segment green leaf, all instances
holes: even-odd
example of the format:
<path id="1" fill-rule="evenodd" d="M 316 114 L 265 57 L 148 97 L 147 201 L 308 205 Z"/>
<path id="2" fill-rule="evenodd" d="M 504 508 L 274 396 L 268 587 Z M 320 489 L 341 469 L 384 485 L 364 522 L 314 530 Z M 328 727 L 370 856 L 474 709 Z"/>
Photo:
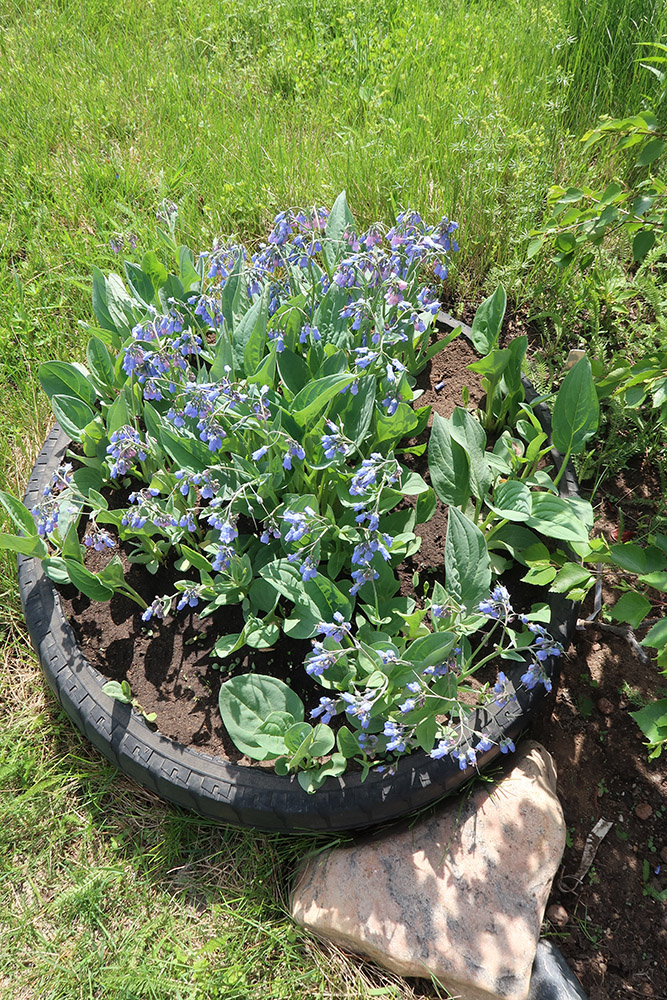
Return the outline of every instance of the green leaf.
<path id="1" fill-rule="evenodd" d="M 480 601 L 488 597 L 491 580 L 491 572 L 489 555 L 484 537 L 479 529 L 463 514 L 455 507 L 450 507 L 449 511 L 445 547 L 445 569 L 446 591 L 469 609 L 474 609 Z"/>
<path id="2" fill-rule="evenodd" d="M 101 328 L 118 334 L 118 332 L 110 314 L 107 304 L 107 288 L 105 279 L 102 273 L 97 267 L 93 267 L 92 272 L 92 305 L 95 316 Z"/>
<path id="3" fill-rule="evenodd" d="M 492 479 L 489 463 L 485 456 L 486 442 L 486 433 L 477 419 L 470 413 L 457 405 L 452 415 L 450 427 L 452 436 L 465 451 L 468 459 L 470 483 L 473 494 L 481 500 L 485 497 L 491 487 Z"/>
<path id="4" fill-rule="evenodd" d="M 599 420 L 599 405 L 591 370 L 590 360 L 586 357 L 579 360 L 568 373 L 559 390 L 554 407 L 552 433 L 553 444 L 563 455 L 581 453 L 587 441 L 597 432 Z"/>
<path id="5" fill-rule="evenodd" d="M 305 771 L 300 771 L 297 775 L 297 779 L 300 785 L 307 793 L 312 794 L 321 786 L 327 777 L 335 777 L 343 774 L 346 769 L 346 758 L 341 754 L 335 752 L 327 762 L 316 768 L 309 768 Z"/>
<path id="6" fill-rule="evenodd" d="M 55 395 L 63 395 L 76 397 L 92 407 L 95 403 L 97 395 L 93 385 L 78 368 L 69 363 L 57 361 L 48 361 L 39 366 L 38 376 L 43 389 L 50 400 Z"/>
<path id="7" fill-rule="evenodd" d="M 42 567 L 47 577 L 57 584 L 65 585 L 71 583 L 65 560 L 60 557 L 54 556 L 43 560 Z"/>
<path id="8" fill-rule="evenodd" d="M 72 479 L 80 493 L 87 497 L 90 495 L 91 502 L 97 507 L 108 508 L 108 503 L 98 492 L 102 488 L 103 478 L 100 468 L 88 467 L 83 467 L 76 470 L 72 475 Z"/>
<path id="9" fill-rule="evenodd" d="M 622 193 L 622 188 L 616 183 L 612 181 L 605 189 L 600 198 L 600 204 L 605 205 L 610 204 L 617 200 Z"/>
<path id="10" fill-rule="evenodd" d="M 639 582 L 662 592 L 667 592 L 667 572 L 663 571 L 658 571 L 645 574 L 639 575 Z"/>
<path id="11" fill-rule="evenodd" d="M 391 447 L 405 437 L 415 432 L 418 425 L 419 420 L 411 406 L 402 401 L 393 415 L 389 416 L 376 405 L 375 410 L 375 442 L 378 447 L 388 442 Z"/>
<path id="12" fill-rule="evenodd" d="M 182 542 L 180 546 L 181 552 L 194 568 L 210 573 L 212 569 L 211 562 L 199 551 L 194 549 Z"/>
<path id="13" fill-rule="evenodd" d="M 134 322 L 134 303 L 128 294 L 122 279 L 118 274 L 110 273 L 106 279 L 106 302 L 110 317 L 117 330 L 124 338 L 130 335 L 131 329 Z"/>
<path id="14" fill-rule="evenodd" d="M 348 595 L 344 593 L 325 575 L 319 573 L 316 577 L 302 583 L 303 591 L 309 603 L 317 608 L 323 621 L 331 622 L 336 611 L 342 613 L 346 619 L 350 618 L 353 608 L 353 604 L 350 600 Z M 303 603 L 302 598 L 296 603 Z"/>
<path id="15" fill-rule="evenodd" d="M 273 737 L 276 741 L 275 752 L 260 745 L 258 738 L 262 733 L 263 722 L 274 712 L 285 713 L 299 721 L 304 719 L 304 707 L 302 701 L 292 689 L 275 677 L 256 674 L 245 674 L 231 679 L 220 686 L 219 707 L 223 722 L 232 740 L 239 750 L 255 760 L 268 760 L 284 752 L 284 737 Z"/>
<path id="16" fill-rule="evenodd" d="M 559 204 L 569 204 L 579 202 L 584 196 L 584 192 L 579 189 L 569 187 L 559 200 Z"/>
<path id="17" fill-rule="evenodd" d="M 268 315 L 268 295 L 266 291 L 257 301 L 253 303 L 237 324 L 232 333 L 232 350 L 235 369 L 251 374 L 255 371 L 264 352 Z"/>
<path id="18" fill-rule="evenodd" d="M 642 547 L 632 542 L 616 544 L 610 546 L 610 553 L 615 564 L 628 572 L 635 574 L 643 574 L 647 572 L 646 553 Z"/>
<path id="19" fill-rule="evenodd" d="M 262 649 L 270 649 L 276 644 L 280 637 L 280 628 L 276 623 L 272 622 L 266 624 L 262 621 L 252 622 L 252 619 L 247 627 L 246 641 L 247 645 L 253 648 Z"/>
<path id="20" fill-rule="evenodd" d="M 43 539 L 39 535 L 35 534 L 26 537 L 2 532 L 0 532 L 0 549 L 7 549 L 31 557 L 42 559 L 47 558 L 49 554 L 49 550 Z"/>
<path id="21" fill-rule="evenodd" d="M 371 375 L 360 377 L 356 394 L 349 392 L 340 395 L 333 401 L 329 417 L 336 422 L 338 417 L 342 418 L 344 434 L 359 447 L 364 441 L 370 428 L 373 418 L 376 395 L 376 378 Z"/>
<path id="22" fill-rule="evenodd" d="M 101 602 L 109 601 L 113 595 L 113 590 L 102 583 L 95 574 L 91 572 L 78 562 L 71 558 L 64 559 L 69 577 L 72 583 L 80 592 L 94 601 Z"/>
<path id="23" fill-rule="evenodd" d="M 200 292 L 202 283 L 202 279 L 194 265 L 194 258 L 191 250 L 186 246 L 183 245 L 178 247 L 176 255 L 178 261 L 180 278 L 185 290 L 189 292 Z"/>
<path id="24" fill-rule="evenodd" d="M 316 724 L 313 730 L 312 742 L 310 746 L 310 754 L 314 757 L 320 757 L 328 754 L 333 747 L 335 742 L 335 738 L 334 734 L 328 725 L 320 724 Z"/>
<path id="25" fill-rule="evenodd" d="M 438 724 L 434 715 L 429 715 L 417 725 L 415 733 L 419 746 L 428 754 L 434 747 Z"/>
<path id="26" fill-rule="evenodd" d="M 347 250 L 347 245 L 343 239 L 343 234 L 348 226 L 354 227 L 354 220 L 347 203 L 345 191 L 342 191 L 336 199 L 328 216 L 325 231 L 325 239 L 323 243 L 323 251 L 326 264 L 330 271 L 334 269 L 338 261 Z"/>
<path id="27" fill-rule="evenodd" d="M 260 575 L 280 594 L 295 603 L 309 603 L 303 590 L 303 582 L 297 567 L 285 559 L 278 559 L 260 568 Z M 313 604 L 311 610 L 315 616 L 319 613 L 317 606 Z"/>
<path id="28" fill-rule="evenodd" d="M 107 432 L 110 435 L 121 427 L 127 425 L 129 421 L 129 416 L 126 398 L 124 393 L 120 393 L 107 412 L 106 417 Z"/>
<path id="29" fill-rule="evenodd" d="M 587 569 L 575 563 L 567 562 L 557 574 L 551 587 L 551 591 L 557 593 L 566 593 L 574 587 L 578 587 L 593 581 L 593 577 Z"/>
<path id="30" fill-rule="evenodd" d="M 650 611 L 652 606 L 650 602 L 642 595 L 636 592 L 625 592 L 610 610 L 610 615 L 615 621 L 626 622 L 630 624 L 633 628 L 637 628 Z"/>
<path id="31" fill-rule="evenodd" d="M 644 145 L 637 159 L 637 165 L 642 166 L 649 165 L 661 155 L 667 146 L 666 142 L 655 137 Z"/>
<path id="32" fill-rule="evenodd" d="M 473 320 L 471 338 L 475 349 L 482 354 L 487 354 L 496 347 L 501 330 L 506 308 L 507 298 L 503 286 L 499 285 L 491 296 L 483 301 L 477 310 Z"/>
<path id="33" fill-rule="evenodd" d="M 360 750 L 357 738 L 347 727 L 343 726 L 336 734 L 336 743 L 341 754 L 345 759 L 350 759 L 359 754 Z"/>
<path id="34" fill-rule="evenodd" d="M 245 283 L 242 276 L 244 264 L 242 254 L 239 254 L 232 270 L 224 285 L 221 298 L 221 309 L 228 329 L 233 330 L 245 310 L 241 310 L 241 305 L 247 305 L 247 296 L 245 288 Z"/>
<path id="35" fill-rule="evenodd" d="M 247 380 L 249 384 L 259 384 L 260 386 L 267 385 L 272 389 L 275 387 L 276 363 L 276 353 L 272 351 L 264 357 L 252 375 L 247 376 Z"/>
<path id="36" fill-rule="evenodd" d="M 102 386 L 112 389 L 114 385 L 114 367 L 107 347 L 99 338 L 92 336 L 87 344 L 86 355 L 88 364 L 93 375 Z M 92 404 L 95 400 L 86 399 L 85 401 Z"/>
<path id="37" fill-rule="evenodd" d="M 305 427 L 315 419 L 333 397 L 354 380 L 354 375 L 349 373 L 329 375 L 312 381 L 297 393 L 290 407 L 291 414 L 301 427 Z"/>
<path id="38" fill-rule="evenodd" d="M 31 513 L 22 502 L 8 493 L 0 490 L 0 502 L 10 517 L 15 526 L 23 533 L 28 536 L 35 536 L 38 534 L 34 518 Z"/>
<path id="39" fill-rule="evenodd" d="M 102 688 L 103 693 L 112 698 L 124 704 L 132 704 L 131 690 L 129 694 L 127 689 L 129 685 L 127 681 L 121 683 L 114 680 L 106 682 Z"/>
<path id="40" fill-rule="evenodd" d="M 84 429 L 95 417 L 93 410 L 82 400 L 76 397 L 64 395 L 54 395 L 51 400 L 51 404 L 54 415 L 62 428 L 69 437 L 79 442 L 82 438 L 82 433 Z"/>
<path id="41" fill-rule="evenodd" d="M 437 505 L 436 495 L 433 489 L 429 488 L 426 492 L 420 495 L 417 500 L 415 524 L 420 524 L 428 522 L 435 512 Z M 409 530 L 412 530 L 413 524 Z"/>
<path id="42" fill-rule="evenodd" d="M 667 618 L 663 618 L 650 629 L 647 635 L 639 644 L 653 648 L 661 649 L 667 645 Z"/>
<path id="43" fill-rule="evenodd" d="M 151 304 L 155 297 L 155 291 L 152 280 L 149 274 L 145 273 L 139 266 L 129 261 L 124 261 L 124 267 L 125 273 L 128 284 L 132 293 L 139 301 L 147 306 Z"/>
<path id="44" fill-rule="evenodd" d="M 301 356 L 286 348 L 284 351 L 276 355 L 276 359 L 281 379 L 284 384 L 295 397 L 302 388 L 312 381 L 312 375 L 307 363 Z"/>
<path id="45" fill-rule="evenodd" d="M 456 506 L 464 506 L 470 495 L 468 459 L 464 450 L 452 436 L 450 429 L 450 421 L 434 412 L 433 424 L 429 438 L 428 453 L 429 471 L 433 487 L 438 497 L 446 504 Z"/>
<path id="46" fill-rule="evenodd" d="M 212 459 L 212 455 L 207 446 L 186 428 L 173 429 L 149 402 L 144 402 L 144 415 L 148 434 L 158 441 L 160 448 L 168 454 L 174 461 L 179 469 L 201 472 L 210 467 Z"/>
<path id="47" fill-rule="evenodd" d="M 493 494 L 494 504 L 486 503 L 490 508 L 502 518 L 512 521 L 519 522 L 528 520 L 531 514 L 531 494 L 525 484 L 517 480 L 508 480 L 498 485 Z"/>
<path id="48" fill-rule="evenodd" d="M 454 633 L 442 631 L 424 636 L 413 641 L 406 649 L 403 658 L 407 660 L 416 668 L 422 669 L 428 666 L 443 663 L 458 639 Z M 488 587 L 485 595 L 488 597 Z M 409 670 L 412 677 L 413 671 Z"/>
<path id="49" fill-rule="evenodd" d="M 547 537 L 576 542 L 584 542 L 588 540 L 588 527 L 582 520 L 577 509 L 569 504 L 567 500 L 549 493 L 532 493 L 531 498 L 531 517 L 524 523 Z"/>
<path id="50" fill-rule="evenodd" d="M 639 726 L 649 743 L 656 744 L 667 741 L 667 699 L 659 699 L 638 711 L 628 713 Z"/>
<path id="51" fill-rule="evenodd" d="M 555 567 L 535 565 L 531 567 L 527 573 L 521 578 L 523 582 L 536 586 L 546 586 L 554 580 L 557 572 Z"/>
<path id="52" fill-rule="evenodd" d="M 227 633 L 219 637 L 216 642 L 213 651 L 214 655 L 222 659 L 226 658 L 245 644 L 245 631 L 238 633 Z"/>
<path id="53" fill-rule="evenodd" d="M 145 275 L 149 277 L 153 286 L 153 298 L 159 289 L 166 283 L 168 276 L 166 269 L 157 256 L 154 251 L 149 251 L 144 254 L 142 261 L 141 269 Z M 145 299 L 145 295 L 141 297 L 146 301 L 151 301 Z"/>
<path id="54" fill-rule="evenodd" d="M 644 258 L 652 248 L 655 242 L 655 234 L 653 230 L 647 229 L 643 229 L 636 234 L 633 240 L 632 250 L 633 252 L 633 260 L 637 263 L 644 259 Z"/>

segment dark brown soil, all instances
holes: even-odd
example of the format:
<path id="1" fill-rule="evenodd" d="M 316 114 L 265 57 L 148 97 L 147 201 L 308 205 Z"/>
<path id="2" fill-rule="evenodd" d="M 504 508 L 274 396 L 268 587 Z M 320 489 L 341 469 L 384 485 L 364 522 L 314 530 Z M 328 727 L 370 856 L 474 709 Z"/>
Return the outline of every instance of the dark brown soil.
<path id="1" fill-rule="evenodd" d="M 559 791 L 568 829 L 568 845 L 551 893 L 544 930 L 556 942 L 579 977 L 590 1000 L 625 1000 L 632 996 L 667 1000 L 667 906 L 650 895 L 667 889 L 667 760 L 648 761 L 642 734 L 628 713 L 667 688 L 653 661 L 641 662 L 628 642 L 597 622 L 582 625 L 564 662 L 557 697 L 548 700 L 531 733 L 553 754 L 559 773 Z M 116 597 L 106 606 L 64 593 L 64 604 L 89 659 L 108 678 L 129 680 L 134 696 L 146 711 L 155 711 L 160 731 L 176 739 L 236 761 L 240 756 L 226 736 L 217 708 L 218 685 L 229 673 L 228 661 L 220 661 L 222 669 L 213 669 L 208 654 L 218 634 L 240 629 L 232 607 L 201 621 L 194 612 L 180 613 L 167 622 L 144 626 L 135 604 Z M 661 512 L 659 481 L 650 468 L 635 466 L 604 486 L 604 496 L 595 498 L 600 529 L 612 540 L 614 531 L 632 531 L 643 541 L 650 516 Z M 481 397 L 479 385 L 465 368 L 475 356 L 463 341 L 455 343 L 421 375 L 418 385 L 426 390 L 418 405 L 429 403 L 446 416 L 462 401 L 461 390 L 466 385 L 473 403 Z M 427 529 L 421 529 L 422 548 L 405 572 L 423 571 L 442 564 L 446 521 L 441 510 Z M 575 879 L 588 833 L 601 817 L 614 823 L 581 881 Z M 289 668 L 274 653 L 252 653 L 258 670 L 289 678 Z M 157 580 L 138 573 L 128 579 L 146 598 L 166 591 Z M 288 649 L 293 662 L 301 663 L 310 643 L 300 643 Z M 322 691 L 312 682 L 304 694 L 313 705 Z M 509 337 L 520 331 L 520 317 L 506 320 Z M 663 595 L 655 595 L 654 617 L 664 616 Z M 612 592 L 605 583 L 602 594 L 606 601 Z M 414 458 L 414 466 L 424 473 L 424 463 Z M 242 661 L 233 669 L 248 669 Z"/>
<path id="2" fill-rule="evenodd" d="M 653 697 L 664 680 L 653 664 L 641 664 L 626 641 L 595 625 L 586 625 L 578 633 L 563 671 L 555 704 L 549 701 L 532 732 L 551 752 L 558 767 L 559 791 L 568 830 L 568 844 L 549 899 L 547 929 L 580 978 L 590 1000 L 619 1000 L 634 996 L 667 997 L 667 907 L 647 894 L 667 889 L 667 770 L 664 759 L 649 762 L 641 733 L 628 713 Z M 582 882 L 575 880 L 588 834 L 601 817 L 613 823 Z M 551 908 L 559 904 L 565 912 L 557 913 Z"/>

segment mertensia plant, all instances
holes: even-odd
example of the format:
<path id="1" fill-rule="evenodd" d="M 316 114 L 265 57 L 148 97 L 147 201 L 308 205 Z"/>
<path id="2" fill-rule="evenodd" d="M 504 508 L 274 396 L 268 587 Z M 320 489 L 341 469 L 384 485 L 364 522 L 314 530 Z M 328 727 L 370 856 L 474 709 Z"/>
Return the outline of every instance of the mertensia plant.
<path id="1" fill-rule="evenodd" d="M 388 768 L 417 747 L 434 757 L 453 756 L 464 769 L 492 744 L 488 733 L 471 728 L 470 693 L 484 704 L 517 697 L 504 674 L 473 688 L 473 673 L 499 656 L 523 663 L 521 684 L 551 686 L 545 660 L 562 652 L 535 615 L 516 614 L 499 575 L 524 548 L 544 544 L 540 536 L 584 543 L 588 513 L 562 499 L 544 461 L 550 447 L 520 388 L 521 349 L 511 351 L 482 420 L 458 407 L 450 421 L 436 416 L 428 447 L 431 486 L 409 463 L 425 446 L 404 444 L 426 430 L 430 409 L 416 407 L 415 375 L 459 333 L 433 336 L 439 281 L 448 274 L 457 225 L 446 218 L 430 226 L 415 212 L 403 212 L 388 231 L 378 224 L 360 233 L 341 194 L 329 214 L 324 208 L 279 213 L 266 243 L 255 254 L 232 242 L 197 257 L 175 241 L 175 212 L 166 205 L 163 241 L 174 250 L 179 274 L 169 274 L 155 252 L 146 253 L 140 265 L 126 261 L 124 278 L 93 272 L 93 307 L 98 325 L 91 328 L 85 364 L 43 363 L 38 377 L 73 448 L 32 512 L 6 493 L 0 499 L 19 532 L 0 536 L 2 546 L 42 560 L 45 572 L 57 584 L 71 584 L 93 601 L 108 601 L 116 592 L 137 600 L 145 624 L 194 609 L 202 620 L 224 605 L 240 606 L 243 624 L 238 632 L 218 636 L 213 653 L 221 662 L 242 650 L 280 650 L 284 637 L 313 643 L 302 667 L 324 690 L 316 704 L 305 705 L 292 684 L 253 672 L 235 674 L 221 685 L 219 703 L 225 727 L 239 749 L 255 760 L 274 760 L 278 773 L 294 772 L 309 792 L 354 761 L 362 768 Z M 421 545 L 414 528 L 432 517 L 439 503 L 449 507 L 443 571 L 417 593 L 401 594 L 397 570 Z M 571 454 L 590 436 L 593 418 L 585 413 L 586 370 L 577 375 L 578 409 L 566 406 L 560 425 Z M 173 592 L 156 594 L 148 605 L 125 580 L 127 564 L 141 564 L 149 575 L 166 565 L 174 571 Z M 487 358 L 496 348 L 500 308 L 486 315 Z M 87 548 L 109 553 L 106 566 L 96 574 L 85 565 Z M 486 442 L 494 421 L 500 437 Z"/>

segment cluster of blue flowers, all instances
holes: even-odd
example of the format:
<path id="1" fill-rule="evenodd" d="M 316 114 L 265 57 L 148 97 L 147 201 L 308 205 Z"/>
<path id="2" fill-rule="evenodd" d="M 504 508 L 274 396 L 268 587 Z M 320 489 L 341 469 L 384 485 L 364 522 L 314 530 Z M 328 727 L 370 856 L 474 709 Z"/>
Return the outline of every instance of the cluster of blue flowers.
<path id="1" fill-rule="evenodd" d="M 108 455 L 113 459 L 110 468 L 110 474 L 113 479 L 126 475 L 132 468 L 136 461 L 144 462 L 147 457 L 147 446 L 141 439 L 139 432 L 133 427 L 129 425 L 124 425 L 110 435 L 110 443 L 106 450 Z"/>
<path id="2" fill-rule="evenodd" d="M 446 218 L 431 227 L 415 212 L 403 212 L 386 234 L 376 225 L 360 233 L 351 225 L 340 236 L 338 261 L 333 266 L 325 241 L 328 212 L 317 207 L 310 211 L 289 210 L 276 216 L 266 242 L 254 254 L 235 243 L 219 244 L 200 263 L 202 290 L 185 301 L 163 300 L 164 315 L 151 308 L 121 350 L 120 365 L 127 378 L 126 413 L 109 437 L 105 460 L 110 477 L 132 490 L 117 533 L 121 541 L 130 538 L 154 559 L 164 549 L 184 543 L 202 577 L 177 582 L 174 594 L 156 597 L 141 615 L 146 623 L 177 610 L 209 609 L 213 596 L 237 589 L 252 596 L 236 575 L 260 553 L 261 563 L 303 582 L 305 595 L 319 594 L 318 584 L 308 586 L 328 561 L 332 584 L 373 603 L 379 620 L 384 589 L 374 585 L 408 544 L 399 528 L 383 531 L 383 516 L 390 510 L 403 470 L 394 455 L 371 450 L 350 419 L 350 410 L 381 407 L 380 416 L 393 416 L 411 400 L 415 356 L 429 342 L 425 332 L 439 309 L 437 288 L 418 283 L 424 271 L 445 278 L 458 226 Z M 471 657 L 458 646 L 437 662 L 415 666 L 385 635 L 370 648 L 356 615 L 337 612 L 308 633 L 317 635 L 303 665 L 327 690 L 309 716 L 326 725 L 338 716 L 348 721 L 363 759 L 383 769 L 422 742 L 416 735 L 431 705 L 449 701 L 467 716 L 456 700 L 457 682 L 466 677 Z M 544 629 L 514 614 L 507 589 L 499 583 L 476 610 L 490 619 L 488 633 L 518 617 L 533 632 L 532 659 L 521 679 L 526 688 L 551 687 L 545 661 L 563 651 Z M 438 727 L 430 757 L 454 759 L 462 770 L 473 766 L 494 744 L 486 730 L 464 738 L 451 727 Z M 33 512 L 40 536 L 56 531 L 64 493 L 72 483 L 72 465 L 62 465 Z M 248 296 L 241 306 L 265 309 L 254 333 L 248 323 L 237 342 L 230 327 L 230 301 L 237 289 Z M 328 382 L 326 397 L 289 408 L 290 401 L 308 399 L 307 380 L 322 367 L 331 375 L 343 372 L 344 387 Z M 119 540 L 92 515 L 82 538 L 85 545 L 98 551 L 113 549 Z M 449 608 L 429 602 L 414 615 L 418 637 L 426 632 L 421 621 L 429 613 L 436 633 Z M 487 698 L 503 706 L 517 695 L 502 671 Z M 179 469 L 177 459 L 184 447 L 194 461 Z M 515 748 L 509 738 L 498 744 L 503 754 Z M 151 434 L 156 420 L 164 421 L 160 433 Z"/>
<path id="3" fill-rule="evenodd" d="M 36 524 L 37 532 L 41 537 L 45 537 L 57 528 L 61 504 L 60 495 L 70 486 L 73 470 L 72 463 L 60 463 L 52 476 L 51 483 L 44 487 L 39 503 L 34 506 L 31 511 Z"/>

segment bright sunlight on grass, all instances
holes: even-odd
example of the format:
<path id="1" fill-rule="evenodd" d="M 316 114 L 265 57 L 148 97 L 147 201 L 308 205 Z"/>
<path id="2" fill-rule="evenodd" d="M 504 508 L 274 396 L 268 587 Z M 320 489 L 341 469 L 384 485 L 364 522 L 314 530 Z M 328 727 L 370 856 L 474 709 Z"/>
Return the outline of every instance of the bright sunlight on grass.
<path id="1" fill-rule="evenodd" d="M 79 359 L 85 337 L 76 323 L 90 320 L 90 268 L 117 268 L 110 240 L 136 238 L 138 259 L 149 248 L 161 253 L 154 216 L 162 197 L 178 203 L 181 241 L 204 250 L 222 232 L 261 239 L 276 211 L 289 205 L 330 204 L 344 187 L 360 224 L 391 219 L 400 207 L 416 207 L 431 222 L 446 214 L 459 221 L 461 249 L 449 293 L 475 300 L 499 273 L 520 274 L 531 229 L 543 219 L 546 191 L 554 182 L 576 182 L 583 166 L 578 138 L 600 115 L 632 112 L 658 81 L 639 67 L 637 42 L 659 40 L 667 30 L 667 8 L 657 0 L 376 0 L 262 0 L 204 5 L 188 0 L 57 2 L 40 6 L 2 0 L 0 18 L 0 487 L 20 492 L 52 418 L 35 376 L 39 363 L 50 358 Z M 291 875 L 305 853 L 324 844 L 311 838 L 284 838 L 220 828 L 166 806 L 115 772 L 71 727 L 45 685 L 22 622 L 13 560 L 3 553 L 0 766 L 0 994 L 14 1000 L 144 1000 L 425 997 L 423 981 L 412 984 L 315 945 L 288 920 L 284 903 Z M 614 169 L 602 156 L 595 167 L 601 178 Z"/>

